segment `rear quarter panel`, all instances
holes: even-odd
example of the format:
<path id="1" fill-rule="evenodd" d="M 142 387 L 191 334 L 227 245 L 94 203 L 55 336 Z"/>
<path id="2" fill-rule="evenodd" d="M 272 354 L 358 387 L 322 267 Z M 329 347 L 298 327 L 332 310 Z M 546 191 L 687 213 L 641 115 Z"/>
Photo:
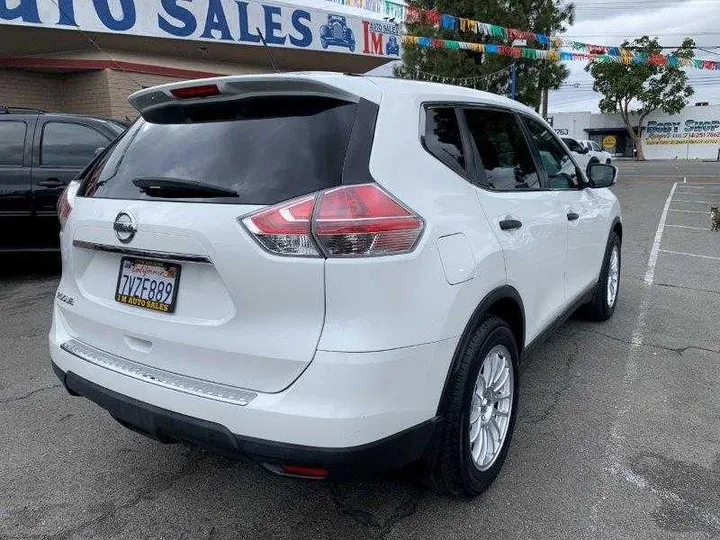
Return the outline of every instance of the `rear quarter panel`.
<path id="1" fill-rule="evenodd" d="M 417 95 L 409 93 L 384 97 L 379 112 L 370 166 L 371 173 L 375 180 L 425 220 L 425 231 L 416 249 L 408 255 L 353 260 L 329 259 L 326 264 L 326 321 L 318 349 L 338 351 L 377 351 L 434 342 L 461 335 L 477 305 L 491 291 L 505 284 L 505 265 L 501 249 L 486 220 L 475 195 L 475 188 L 465 179 L 457 175 L 426 151 L 421 144 L 420 127 L 422 102 L 443 101 L 448 96 Z M 459 233 L 464 236 L 472 251 L 472 268 L 463 271 L 470 279 L 451 285 L 459 279 L 449 278 L 438 250 L 438 239 Z M 452 257 L 446 257 L 445 264 L 453 264 Z"/>

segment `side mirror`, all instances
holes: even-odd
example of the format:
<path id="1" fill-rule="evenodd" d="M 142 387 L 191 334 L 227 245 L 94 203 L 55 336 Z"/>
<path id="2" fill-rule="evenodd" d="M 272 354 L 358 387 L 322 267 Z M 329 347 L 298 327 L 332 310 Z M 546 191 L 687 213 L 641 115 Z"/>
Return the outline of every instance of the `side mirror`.
<path id="1" fill-rule="evenodd" d="M 584 155 L 589 153 L 589 149 L 587 147 L 580 145 L 579 144 L 577 152 Z"/>
<path id="2" fill-rule="evenodd" d="M 605 188 L 610 187 L 617 182 L 618 170 L 615 166 L 606 164 L 594 163 L 589 165 L 588 170 L 588 178 L 590 182 L 590 186 L 594 188 Z"/>

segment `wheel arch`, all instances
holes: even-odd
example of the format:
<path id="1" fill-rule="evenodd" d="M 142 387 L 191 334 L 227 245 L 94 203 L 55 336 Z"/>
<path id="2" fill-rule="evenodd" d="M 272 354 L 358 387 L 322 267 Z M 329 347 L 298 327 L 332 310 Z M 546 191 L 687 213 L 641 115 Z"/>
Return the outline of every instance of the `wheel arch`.
<path id="1" fill-rule="evenodd" d="M 457 368 L 460 357 L 468 342 L 484 317 L 489 314 L 495 315 L 506 321 L 510 327 L 516 340 L 521 360 L 523 356 L 525 341 L 525 315 L 524 306 L 519 292 L 511 286 L 504 285 L 488 293 L 478 305 L 467 323 L 457 346 L 447 373 L 437 411 L 440 416 L 445 408 L 448 386 Z"/>

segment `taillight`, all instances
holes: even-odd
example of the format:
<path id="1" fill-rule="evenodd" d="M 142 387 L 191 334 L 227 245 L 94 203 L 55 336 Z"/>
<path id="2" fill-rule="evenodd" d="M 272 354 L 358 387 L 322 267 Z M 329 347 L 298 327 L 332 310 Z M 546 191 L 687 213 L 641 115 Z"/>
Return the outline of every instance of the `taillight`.
<path id="1" fill-rule="evenodd" d="M 244 218 L 242 222 L 266 250 L 277 254 L 300 256 L 352 257 L 394 255 L 410 252 L 415 246 L 422 232 L 424 224 L 422 219 L 395 199 L 376 184 L 363 184 L 335 188 L 268 208 Z"/>
<path id="2" fill-rule="evenodd" d="M 316 197 L 312 195 L 268 208 L 242 220 L 246 227 L 267 250 L 277 254 L 301 256 L 321 256 L 311 236 L 311 218 Z"/>
<path id="3" fill-rule="evenodd" d="M 57 211 L 60 224 L 60 228 L 62 231 L 71 213 L 76 195 L 80 185 L 78 181 L 72 181 L 64 189 L 58 201 L 57 207 Z"/>

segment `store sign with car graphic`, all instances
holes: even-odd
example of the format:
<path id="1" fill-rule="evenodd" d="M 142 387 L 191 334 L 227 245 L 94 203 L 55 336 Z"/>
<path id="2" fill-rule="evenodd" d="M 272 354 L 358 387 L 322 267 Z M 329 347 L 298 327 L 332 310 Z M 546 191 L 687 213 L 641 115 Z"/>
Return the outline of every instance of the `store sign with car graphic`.
<path id="1" fill-rule="evenodd" d="M 263 38 L 269 46 L 376 56 L 400 57 L 400 52 L 399 25 L 385 21 L 367 20 L 349 13 L 339 13 L 290 4 L 235 0 L 28 0 L 14 1 L 0 0 L 0 25 L 36 26 L 87 32 L 116 33 L 149 37 L 221 42 L 261 46 Z"/>

